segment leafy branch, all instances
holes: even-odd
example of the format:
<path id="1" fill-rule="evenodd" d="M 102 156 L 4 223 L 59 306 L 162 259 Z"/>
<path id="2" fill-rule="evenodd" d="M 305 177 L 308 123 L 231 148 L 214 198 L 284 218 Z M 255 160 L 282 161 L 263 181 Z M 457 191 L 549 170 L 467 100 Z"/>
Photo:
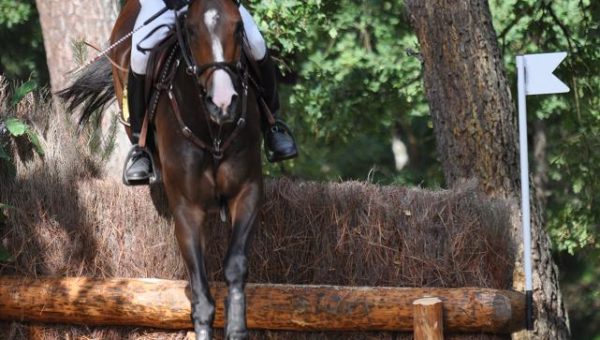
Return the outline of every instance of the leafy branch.
<path id="1" fill-rule="evenodd" d="M 0 118 L 0 137 L 4 137 L 0 139 L 0 162 L 6 162 L 11 169 L 12 163 L 13 158 L 7 147 L 11 140 L 26 137 L 33 148 L 38 155 L 44 156 L 44 152 L 37 134 L 26 122 L 9 114 L 6 118 Z M 30 93 L 37 89 L 37 83 L 30 81 L 23 84 L 15 90 L 10 100 L 10 105 L 14 110 L 22 100 Z M 6 204 L 0 203 L 0 224 L 4 223 L 7 217 L 7 211 L 13 207 Z M 11 256 L 7 249 L 0 243 L 0 262 L 11 261 Z M 4 138 L 6 136 L 10 137 L 8 139 Z"/>

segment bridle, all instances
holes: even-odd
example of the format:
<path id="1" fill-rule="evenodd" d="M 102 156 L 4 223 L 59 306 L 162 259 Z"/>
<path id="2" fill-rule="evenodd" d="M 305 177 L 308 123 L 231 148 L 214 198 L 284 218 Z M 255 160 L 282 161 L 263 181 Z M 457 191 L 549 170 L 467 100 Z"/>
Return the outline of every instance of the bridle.
<path id="1" fill-rule="evenodd" d="M 179 14 L 176 23 L 176 29 L 177 39 L 181 49 L 182 55 L 187 67 L 186 72 L 190 75 L 199 78 L 210 69 L 211 73 L 207 76 L 207 80 L 211 76 L 213 72 L 220 69 L 228 73 L 233 80 L 245 71 L 245 66 L 242 62 L 242 58 L 235 62 L 214 62 L 201 65 L 197 65 L 193 57 L 190 49 L 189 36 L 188 32 L 182 26 L 182 21 L 185 21 L 186 14 Z M 244 29 L 237 31 L 236 39 L 241 46 L 244 37 Z"/>
<path id="2" fill-rule="evenodd" d="M 210 79 L 213 73 L 218 70 L 222 70 L 229 74 L 232 80 L 238 80 L 240 84 L 236 88 L 241 91 L 241 111 L 233 123 L 236 127 L 223 142 L 221 134 L 223 125 L 218 125 L 218 132 L 213 131 L 213 124 L 210 119 L 206 108 L 204 114 L 208 128 L 211 144 L 204 141 L 200 138 L 185 124 L 175 95 L 172 88 L 173 79 L 180 62 L 178 58 L 174 63 L 168 62 L 165 68 L 168 69 L 172 68 L 170 77 L 164 74 L 164 82 L 161 78 L 163 85 L 167 82 L 166 78 L 170 78 L 169 84 L 166 89 L 174 112 L 179 123 L 182 134 L 200 148 L 210 152 L 216 165 L 220 162 L 225 152 L 246 125 L 247 111 L 248 88 L 250 80 L 246 57 L 243 51 L 244 31 L 243 29 L 237 31 L 236 38 L 242 49 L 239 60 L 232 62 L 215 62 L 197 65 L 192 55 L 189 43 L 189 33 L 181 26 L 186 14 L 180 14 L 176 21 L 175 32 L 179 46 L 181 56 L 186 65 L 186 72 L 189 76 L 194 77 L 194 83 L 202 103 L 204 103 L 207 95 L 206 85 L 200 83 L 201 76 L 208 72 L 206 80 Z"/>

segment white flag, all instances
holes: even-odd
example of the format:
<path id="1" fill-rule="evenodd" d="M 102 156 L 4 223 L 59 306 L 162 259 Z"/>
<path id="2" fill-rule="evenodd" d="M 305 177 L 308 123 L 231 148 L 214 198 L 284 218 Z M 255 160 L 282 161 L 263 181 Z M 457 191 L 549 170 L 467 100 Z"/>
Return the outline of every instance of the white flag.
<path id="1" fill-rule="evenodd" d="M 531 54 L 522 56 L 524 62 L 525 72 L 525 87 L 526 95 L 534 95 L 570 92 L 570 88 L 554 75 L 553 72 L 567 55 L 566 51 L 553 53 Z"/>

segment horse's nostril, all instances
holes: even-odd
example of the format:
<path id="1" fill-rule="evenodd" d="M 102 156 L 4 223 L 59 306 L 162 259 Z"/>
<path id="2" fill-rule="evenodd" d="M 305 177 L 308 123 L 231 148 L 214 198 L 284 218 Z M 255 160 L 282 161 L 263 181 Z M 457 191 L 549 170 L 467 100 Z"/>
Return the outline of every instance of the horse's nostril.
<path id="1" fill-rule="evenodd" d="M 235 94 L 233 95 L 232 95 L 230 104 L 227 110 L 230 115 L 233 115 L 235 112 L 237 108 L 238 102 L 238 96 L 239 95 Z"/>
<path id="2" fill-rule="evenodd" d="M 206 95 L 204 99 L 206 108 L 209 114 L 211 119 L 218 124 L 222 124 L 232 122 L 235 115 L 236 110 L 239 98 L 237 94 L 233 94 L 229 96 L 227 101 L 221 101 L 210 95 Z"/>
<path id="3" fill-rule="evenodd" d="M 219 114 L 220 110 L 216 104 L 214 103 L 213 98 L 212 96 L 206 96 L 204 99 L 205 103 L 205 107 L 212 118 L 217 117 Z"/>

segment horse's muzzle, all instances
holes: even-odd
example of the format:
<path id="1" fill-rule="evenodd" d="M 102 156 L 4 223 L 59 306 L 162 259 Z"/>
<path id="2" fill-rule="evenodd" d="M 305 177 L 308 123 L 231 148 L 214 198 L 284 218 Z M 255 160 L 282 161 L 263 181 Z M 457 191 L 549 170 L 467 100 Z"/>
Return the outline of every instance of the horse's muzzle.
<path id="1" fill-rule="evenodd" d="M 219 125 L 223 125 L 229 123 L 233 123 L 235 118 L 236 110 L 237 112 L 238 95 L 233 95 L 230 102 L 228 106 L 219 106 L 214 103 L 212 96 L 205 96 L 205 105 L 210 117 L 212 121 Z"/>

